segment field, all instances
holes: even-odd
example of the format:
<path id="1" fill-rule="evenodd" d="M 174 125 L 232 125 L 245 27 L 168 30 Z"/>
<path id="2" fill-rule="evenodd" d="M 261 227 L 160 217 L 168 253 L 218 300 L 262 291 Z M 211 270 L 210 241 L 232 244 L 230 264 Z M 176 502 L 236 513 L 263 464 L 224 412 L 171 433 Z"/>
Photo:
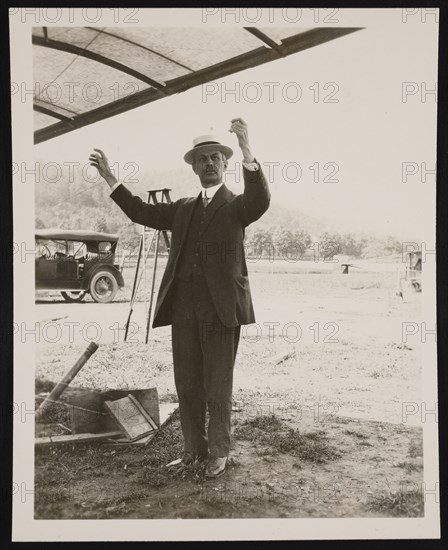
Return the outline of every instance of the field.
<path id="1" fill-rule="evenodd" d="M 63 448 L 50 447 L 36 452 L 36 518 L 66 518 L 373 517 L 411 517 L 424 515 L 421 487 L 423 476 L 422 431 L 418 415 L 406 414 L 409 404 L 420 403 L 421 343 L 418 336 L 406 336 L 406 326 L 419 320 L 421 294 L 407 291 L 402 302 L 395 297 L 397 263 L 357 262 L 360 268 L 342 276 L 339 265 L 306 262 L 290 263 L 283 261 L 249 263 L 250 279 L 257 323 L 243 328 L 234 376 L 233 448 L 229 468 L 224 476 L 213 481 L 204 481 L 202 465 L 174 470 L 165 466 L 181 454 L 183 444 L 177 415 L 148 448 L 113 449 L 104 445 Z M 93 389 L 158 387 L 160 401 L 176 402 L 172 370 L 170 329 L 165 327 L 151 331 L 149 345 L 144 344 L 145 308 L 142 300 L 135 304 L 131 342 L 123 342 L 122 328 L 127 318 L 133 271 L 126 269 L 127 287 L 112 304 L 64 304 L 56 293 L 39 293 L 36 309 L 39 322 L 60 330 L 58 338 L 43 337 L 37 348 L 36 389 L 46 391 L 66 372 L 86 346 L 96 328 L 100 346 L 72 385 Z M 289 357 L 278 364 L 269 360 L 282 352 Z M 66 330 L 68 321 L 74 325 L 73 334 Z"/>

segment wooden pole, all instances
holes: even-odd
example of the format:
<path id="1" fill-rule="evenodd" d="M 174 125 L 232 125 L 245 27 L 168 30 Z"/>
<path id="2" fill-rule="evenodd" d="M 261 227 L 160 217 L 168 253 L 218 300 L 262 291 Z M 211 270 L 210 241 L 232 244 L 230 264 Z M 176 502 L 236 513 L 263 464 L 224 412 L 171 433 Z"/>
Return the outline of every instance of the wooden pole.
<path id="1" fill-rule="evenodd" d="M 139 245 L 137 264 L 134 279 L 131 297 L 130 302 L 130 309 L 127 321 L 125 327 L 124 341 L 128 340 L 127 339 L 130 321 L 133 310 L 133 306 L 135 298 L 137 286 L 137 281 L 142 251 L 143 243 L 143 235 L 141 235 Z"/>
<path id="2" fill-rule="evenodd" d="M 71 368 L 57 385 L 53 389 L 44 401 L 40 405 L 37 411 L 37 415 L 42 415 L 48 408 L 50 404 L 58 399 L 78 373 L 88 360 L 98 348 L 98 344 L 94 342 L 90 342 L 86 349 Z"/>
<path id="3" fill-rule="evenodd" d="M 152 311 L 154 295 L 155 283 L 157 268 L 157 264 L 159 249 L 160 231 L 158 230 L 156 234 L 155 254 L 154 259 L 153 271 L 152 278 L 150 299 L 148 312 L 147 317 L 147 321 L 145 341 L 146 345 L 148 343 Z"/>

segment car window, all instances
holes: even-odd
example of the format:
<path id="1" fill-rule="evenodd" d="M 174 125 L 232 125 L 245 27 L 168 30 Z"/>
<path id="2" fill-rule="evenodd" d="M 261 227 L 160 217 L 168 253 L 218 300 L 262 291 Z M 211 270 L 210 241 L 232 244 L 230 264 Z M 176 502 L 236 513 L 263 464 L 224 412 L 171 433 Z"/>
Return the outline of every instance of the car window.
<path id="1" fill-rule="evenodd" d="M 37 258 L 46 257 L 50 255 L 50 252 L 46 244 L 46 241 L 36 240 L 35 247 L 36 252 L 36 256 Z"/>
<path id="2" fill-rule="evenodd" d="M 106 241 L 97 242 L 95 241 L 71 241 L 40 239 L 36 239 L 35 249 L 37 258 L 53 259 L 59 259 L 69 257 L 73 257 L 78 260 L 90 260 L 109 257 L 113 251 L 113 243 Z"/>
<path id="3" fill-rule="evenodd" d="M 68 243 L 69 245 L 69 254 L 75 258 L 76 259 L 86 258 L 85 257 L 87 252 L 87 248 L 85 243 L 83 242 L 73 241 Z"/>
<path id="4" fill-rule="evenodd" d="M 112 252 L 112 246 L 110 242 L 99 242 L 99 252 L 102 258 L 109 257 Z"/>
<path id="5" fill-rule="evenodd" d="M 86 243 L 87 251 L 88 253 L 92 253 L 97 254 L 98 252 L 98 246 L 96 242 L 88 242 Z"/>
<path id="6" fill-rule="evenodd" d="M 43 257 L 47 259 L 56 259 L 67 255 L 67 242 L 58 240 L 50 240 L 47 239 L 43 240 L 36 240 L 36 248 L 38 257 Z"/>

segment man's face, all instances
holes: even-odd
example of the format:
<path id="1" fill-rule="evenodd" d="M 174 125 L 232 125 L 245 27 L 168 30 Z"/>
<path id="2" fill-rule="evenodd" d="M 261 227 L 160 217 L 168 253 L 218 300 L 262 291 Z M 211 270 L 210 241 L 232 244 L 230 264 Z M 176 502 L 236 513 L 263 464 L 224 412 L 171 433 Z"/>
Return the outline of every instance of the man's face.
<path id="1" fill-rule="evenodd" d="M 212 187 L 221 183 L 225 171 L 227 166 L 227 160 L 221 151 L 211 148 L 210 150 L 206 149 L 204 151 L 196 153 L 193 159 L 193 164 L 192 166 L 195 173 L 199 176 L 202 187 Z"/>

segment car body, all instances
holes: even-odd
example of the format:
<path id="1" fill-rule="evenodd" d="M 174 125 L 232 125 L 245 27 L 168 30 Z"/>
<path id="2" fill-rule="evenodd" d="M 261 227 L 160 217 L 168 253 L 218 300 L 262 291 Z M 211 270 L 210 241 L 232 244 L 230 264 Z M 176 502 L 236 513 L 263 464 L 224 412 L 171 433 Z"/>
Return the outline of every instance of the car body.
<path id="1" fill-rule="evenodd" d="M 115 261 L 115 256 L 119 235 L 85 230 L 41 229 L 35 231 L 36 248 L 35 269 L 35 284 L 37 290 L 60 290 L 65 300 L 69 302 L 79 302 L 89 293 L 96 302 L 103 303 L 112 302 L 119 288 L 124 287 L 124 280 L 119 266 Z"/>
<path id="2" fill-rule="evenodd" d="M 403 291 L 412 289 L 416 292 L 422 292 L 422 250 L 418 251 L 406 252 L 406 264 L 405 268 L 399 267 L 397 271 L 398 277 L 396 295 L 403 299 Z"/>

